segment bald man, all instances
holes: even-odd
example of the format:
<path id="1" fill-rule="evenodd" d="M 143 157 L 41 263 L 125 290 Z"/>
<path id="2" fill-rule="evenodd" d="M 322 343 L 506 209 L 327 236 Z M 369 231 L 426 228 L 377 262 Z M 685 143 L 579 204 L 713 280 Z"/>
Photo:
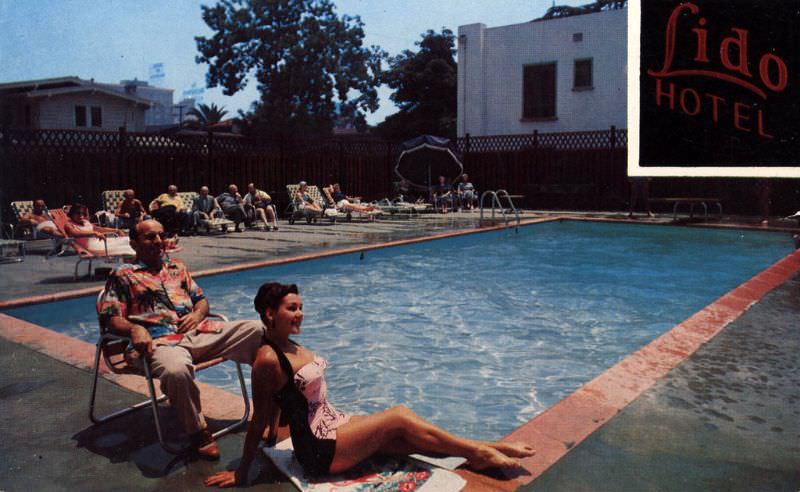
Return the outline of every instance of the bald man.
<path id="1" fill-rule="evenodd" d="M 196 230 L 202 220 L 209 220 L 212 218 L 220 218 L 224 217 L 223 212 L 215 197 L 211 196 L 209 193 L 209 188 L 206 186 L 202 186 L 199 192 L 199 196 L 194 201 L 192 209 L 192 215 L 193 225 Z"/>
<path id="2" fill-rule="evenodd" d="M 189 215 L 182 200 L 178 195 L 178 187 L 172 183 L 168 188 L 167 192 L 160 195 L 149 204 L 150 214 L 163 225 L 168 234 L 174 235 L 184 230 L 188 227 Z"/>

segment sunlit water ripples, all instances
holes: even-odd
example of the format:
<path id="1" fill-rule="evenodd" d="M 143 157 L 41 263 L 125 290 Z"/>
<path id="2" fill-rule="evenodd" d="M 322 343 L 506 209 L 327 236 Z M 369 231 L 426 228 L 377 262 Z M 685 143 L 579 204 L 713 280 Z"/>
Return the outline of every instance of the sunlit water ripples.
<path id="1" fill-rule="evenodd" d="M 305 303 L 305 320 L 298 340 L 329 360 L 328 381 L 330 396 L 337 408 L 354 413 L 374 412 L 401 403 L 449 430 L 478 438 L 499 439 L 629 354 L 791 251 L 791 240 L 787 235 L 751 232 L 565 222 L 524 227 L 517 235 L 507 230 L 367 252 L 363 261 L 352 255 L 199 279 L 214 309 L 232 319 L 255 318 L 251 300 L 260 283 L 271 280 L 298 283 Z M 94 343 L 97 331 L 90 298 L 14 310 L 8 313 Z M 238 385 L 233 364 L 201 372 L 199 379 L 234 391 Z"/>

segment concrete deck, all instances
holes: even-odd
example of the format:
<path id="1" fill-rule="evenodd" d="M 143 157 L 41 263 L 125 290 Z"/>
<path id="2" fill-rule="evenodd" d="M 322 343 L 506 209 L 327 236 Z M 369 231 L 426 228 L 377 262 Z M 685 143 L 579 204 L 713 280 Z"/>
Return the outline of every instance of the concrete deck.
<path id="1" fill-rule="evenodd" d="M 461 472 L 469 481 L 468 490 L 512 490 L 520 486 L 537 490 L 690 490 L 729 489 L 799 490 L 800 450 L 797 445 L 800 404 L 796 372 L 800 337 L 792 324 L 800 310 L 796 296 L 800 259 L 795 254 L 669 332 L 510 435 L 530 441 L 540 452 L 525 463 L 528 475 L 506 478 Z M 73 339 L 53 337 L 51 332 L 0 314 L 0 400 L 5 411 L 0 413 L 0 456 L 0 490 L 43 489 L 106 489 L 109 483 L 126 483 L 125 490 L 197 489 L 206 474 L 224 467 L 240 455 L 242 434 L 221 439 L 223 461 L 217 464 L 177 459 L 160 451 L 148 415 L 140 413 L 97 428 L 90 426 L 86 414 L 90 376 L 84 369 L 89 365 L 93 346 Z M 194 271 L 207 271 L 291 255 L 375 244 L 380 242 L 474 228 L 477 214 L 464 213 L 405 220 L 330 225 L 283 225 L 278 233 L 250 232 L 214 237 L 183 238 L 181 255 Z M 44 261 L 33 255 L 25 263 L 1 265 L 0 302 L 34 293 L 55 295 L 69 288 L 99 289 L 101 281 L 71 281 L 75 256 Z M 263 463 L 254 490 L 291 490 L 269 466 Z M 109 400 L 123 402 L 138 399 L 135 393 L 103 379 L 101 391 L 111 391 Z M 141 378 L 114 378 L 114 383 L 141 392 Z M 37 408 L 55 408 L 59 411 L 35 416 L 31 426 L 18 425 Z M 208 415 L 221 421 L 232 417 L 231 408 L 207 409 Z M 726 219 L 711 226 L 756 225 L 756 220 Z M 622 214 L 580 214 L 580 218 L 619 220 Z M 671 217 L 663 216 L 646 222 L 671 223 Z"/>
<path id="2" fill-rule="evenodd" d="M 796 275 L 764 298 L 656 384 L 544 473 L 525 490 L 538 491 L 656 490 L 665 491 L 800 491 L 800 333 L 797 328 L 800 317 L 800 278 Z"/>

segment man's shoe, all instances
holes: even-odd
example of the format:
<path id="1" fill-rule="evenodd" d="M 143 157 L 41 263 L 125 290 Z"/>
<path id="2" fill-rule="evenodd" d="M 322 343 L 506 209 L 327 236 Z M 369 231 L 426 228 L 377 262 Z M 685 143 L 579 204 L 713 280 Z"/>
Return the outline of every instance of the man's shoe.
<path id="1" fill-rule="evenodd" d="M 220 451 L 210 431 L 205 430 L 197 433 L 192 436 L 192 440 L 193 446 L 196 446 L 196 451 L 198 456 L 203 459 L 210 460 L 218 460 L 220 457 Z"/>

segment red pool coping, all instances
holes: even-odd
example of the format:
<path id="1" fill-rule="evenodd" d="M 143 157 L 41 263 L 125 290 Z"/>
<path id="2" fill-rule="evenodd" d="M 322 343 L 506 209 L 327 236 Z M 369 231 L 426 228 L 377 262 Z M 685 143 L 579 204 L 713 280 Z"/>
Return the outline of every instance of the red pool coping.
<path id="1" fill-rule="evenodd" d="M 800 270 L 800 249 L 783 258 L 630 355 L 508 435 L 503 440 L 524 442 L 537 448 L 537 455 L 521 460 L 527 474 L 506 479 L 496 479 L 466 470 L 456 470 L 467 482 L 466 490 L 487 490 L 510 491 L 533 481 L 561 458 L 701 347 L 768 293 Z M 95 346 L 91 344 L 4 314 L 0 314 L 0 336 L 38 351 L 55 359 L 85 370 L 92 370 Z M 451 232 L 372 245 L 357 246 L 325 252 L 206 270 L 196 273 L 197 277 L 362 252 L 508 228 L 502 225 L 472 230 Z M 243 412 L 243 404 L 226 391 L 200 382 L 204 412 L 208 417 L 218 419 L 234 419 Z M 92 287 L 53 295 L 30 297 L 0 303 L 2 309 L 71 298 L 96 293 L 101 289 Z M 144 377 L 113 374 L 101 365 L 103 377 L 135 392 L 146 394 Z M 664 225 L 663 223 L 632 220 L 560 216 L 523 221 L 522 225 L 564 220 L 573 220 Z"/>

